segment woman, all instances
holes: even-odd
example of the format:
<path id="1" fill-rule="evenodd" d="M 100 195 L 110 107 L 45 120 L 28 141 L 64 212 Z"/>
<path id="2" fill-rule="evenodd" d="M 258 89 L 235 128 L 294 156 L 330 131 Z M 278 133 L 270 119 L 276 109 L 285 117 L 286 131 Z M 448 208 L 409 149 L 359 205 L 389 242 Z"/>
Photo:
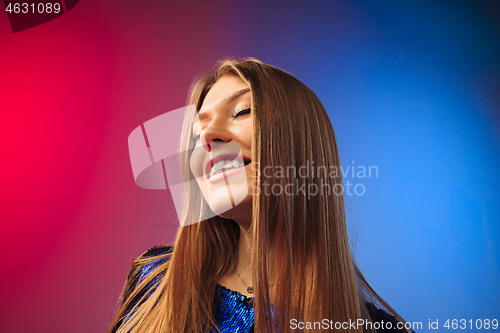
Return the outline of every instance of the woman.
<path id="1" fill-rule="evenodd" d="M 222 61 L 215 72 L 198 81 L 193 87 L 189 104 L 196 106 L 196 112 L 186 115 L 182 150 L 187 152 L 182 160 L 191 177 L 195 176 L 197 187 L 186 181 L 187 201 L 174 247 L 155 247 L 134 262 L 122 298 L 121 306 L 108 332 L 273 332 L 333 330 L 356 332 L 405 332 L 403 319 L 373 291 L 357 268 L 351 255 L 346 228 L 341 173 L 339 158 L 333 129 L 325 109 L 312 91 L 290 74 L 254 59 L 246 59 L 240 62 L 232 60 Z M 214 216 L 203 220 L 207 212 L 215 212 Z M 240 151 L 236 154 L 233 149 L 236 145 Z"/>

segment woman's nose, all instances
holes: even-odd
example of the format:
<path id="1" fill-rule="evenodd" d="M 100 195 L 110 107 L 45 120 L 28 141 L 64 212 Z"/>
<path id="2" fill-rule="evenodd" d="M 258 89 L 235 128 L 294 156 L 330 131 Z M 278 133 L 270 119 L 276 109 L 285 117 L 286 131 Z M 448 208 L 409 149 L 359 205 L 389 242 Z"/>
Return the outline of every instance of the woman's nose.
<path id="1" fill-rule="evenodd" d="M 213 142 L 230 142 L 232 138 L 229 130 L 221 126 L 215 124 L 211 124 L 200 133 L 200 137 L 202 145 L 207 152 L 211 152 L 211 148 L 210 144 Z"/>

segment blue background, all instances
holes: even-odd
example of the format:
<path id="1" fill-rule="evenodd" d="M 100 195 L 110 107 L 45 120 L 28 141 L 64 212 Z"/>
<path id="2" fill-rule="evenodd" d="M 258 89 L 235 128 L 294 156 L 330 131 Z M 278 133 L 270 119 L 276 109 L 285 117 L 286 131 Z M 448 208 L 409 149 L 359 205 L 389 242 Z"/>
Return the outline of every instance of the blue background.
<path id="1" fill-rule="evenodd" d="M 360 268 L 376 290 L 409 321 L 420 321 L 427 332 L 429 320 L 439 320 L 440 330 L 447 319 L 500 319 L 500 210 L 500 153 L 500 15 L 498 3 L 453 1 L 344 1 L 307 3 L 296 1 L 263 6 L 251 23 L 248 49 L 257 57 L 293 73 L 316 92 L 327 108 L 337 136 L 343 167 L 378 166 L 378 178 L 372 173 L 372 178 L 346 177 L 353 184 L 364 184 L 365 194 L 346 196 L 353 245 Z"/>

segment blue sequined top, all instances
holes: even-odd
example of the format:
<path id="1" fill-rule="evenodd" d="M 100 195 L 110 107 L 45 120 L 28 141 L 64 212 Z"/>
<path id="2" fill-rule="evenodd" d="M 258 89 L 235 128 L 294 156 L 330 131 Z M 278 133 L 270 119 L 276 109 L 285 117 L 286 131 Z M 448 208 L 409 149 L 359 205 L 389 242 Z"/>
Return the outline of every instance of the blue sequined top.
<path id="1" fill-rule="evenodd" d="M 228 289 L 223 286 L 217 285 L 215 295 L 214 319 L 222 333 L 253 333 L 254 317 L 253 298 L 247 297 L 236 291 Z M 137 284 L 144 280 L 154 269 L 167 260 L 163 258 L 154 261 L 154 257 L 172 252 L 172 247 L 164 246 L 159 246 L 151 249 L 140 257 L 153 259 L 147 264 L 142 267 L 133 266 L 129 274 L 125 288 L 123 299 L 127 299 Z M 376 308 L 372 303 L 366 303 L 373 322 L 388 321 L 394 322 L 394 328 L 398 320 L 384 311 Z M 130 310 L 140 299 L 146 292 L 150 292 L 156 288 L 154 284 L 164 276 L 164 273 L 158 275 L 154 280 L 150 282 L 143 292 L 136 296 L 126 311 L 124 317 L 128 319 L 131 315 Z M 407 332 L 394 329 L 392 330 L 377 330 L 378 333 Z M 115 326 L 113 332 L 117 330 L 123 322 L 121 319 Z M 214 333 L 218 331 L 214 328 L 210 333 Z"/>

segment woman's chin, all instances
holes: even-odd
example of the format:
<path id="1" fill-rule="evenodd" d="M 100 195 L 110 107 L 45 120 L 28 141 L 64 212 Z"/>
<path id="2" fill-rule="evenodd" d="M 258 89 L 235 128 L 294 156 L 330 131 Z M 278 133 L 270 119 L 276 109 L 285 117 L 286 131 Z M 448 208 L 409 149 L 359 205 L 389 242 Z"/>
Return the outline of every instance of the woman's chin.
<path id="1" fill-rule="evenodd" d="M 229 196 L 222 198 L 218 201 L 216 197 L 213 197 L 208 203 L 212 211 L 219 216 L 225 219 L 229 219 L 237 221 L 243 219 L 248 219 L 252 214 L 252 196 L 248 194 L 238 200 L 234 206 L 230 199 L 229 200 Z"/>
<path id="2" fill-rule="evenodd" d="M 222 200 L 217 200 L 214 198 L 208 202 L 210 208 L 215 214 L 221 216 L 222 218 L 224 214 L 233 208 L 231 201 L 227 198 L 225 198 Z"/>

